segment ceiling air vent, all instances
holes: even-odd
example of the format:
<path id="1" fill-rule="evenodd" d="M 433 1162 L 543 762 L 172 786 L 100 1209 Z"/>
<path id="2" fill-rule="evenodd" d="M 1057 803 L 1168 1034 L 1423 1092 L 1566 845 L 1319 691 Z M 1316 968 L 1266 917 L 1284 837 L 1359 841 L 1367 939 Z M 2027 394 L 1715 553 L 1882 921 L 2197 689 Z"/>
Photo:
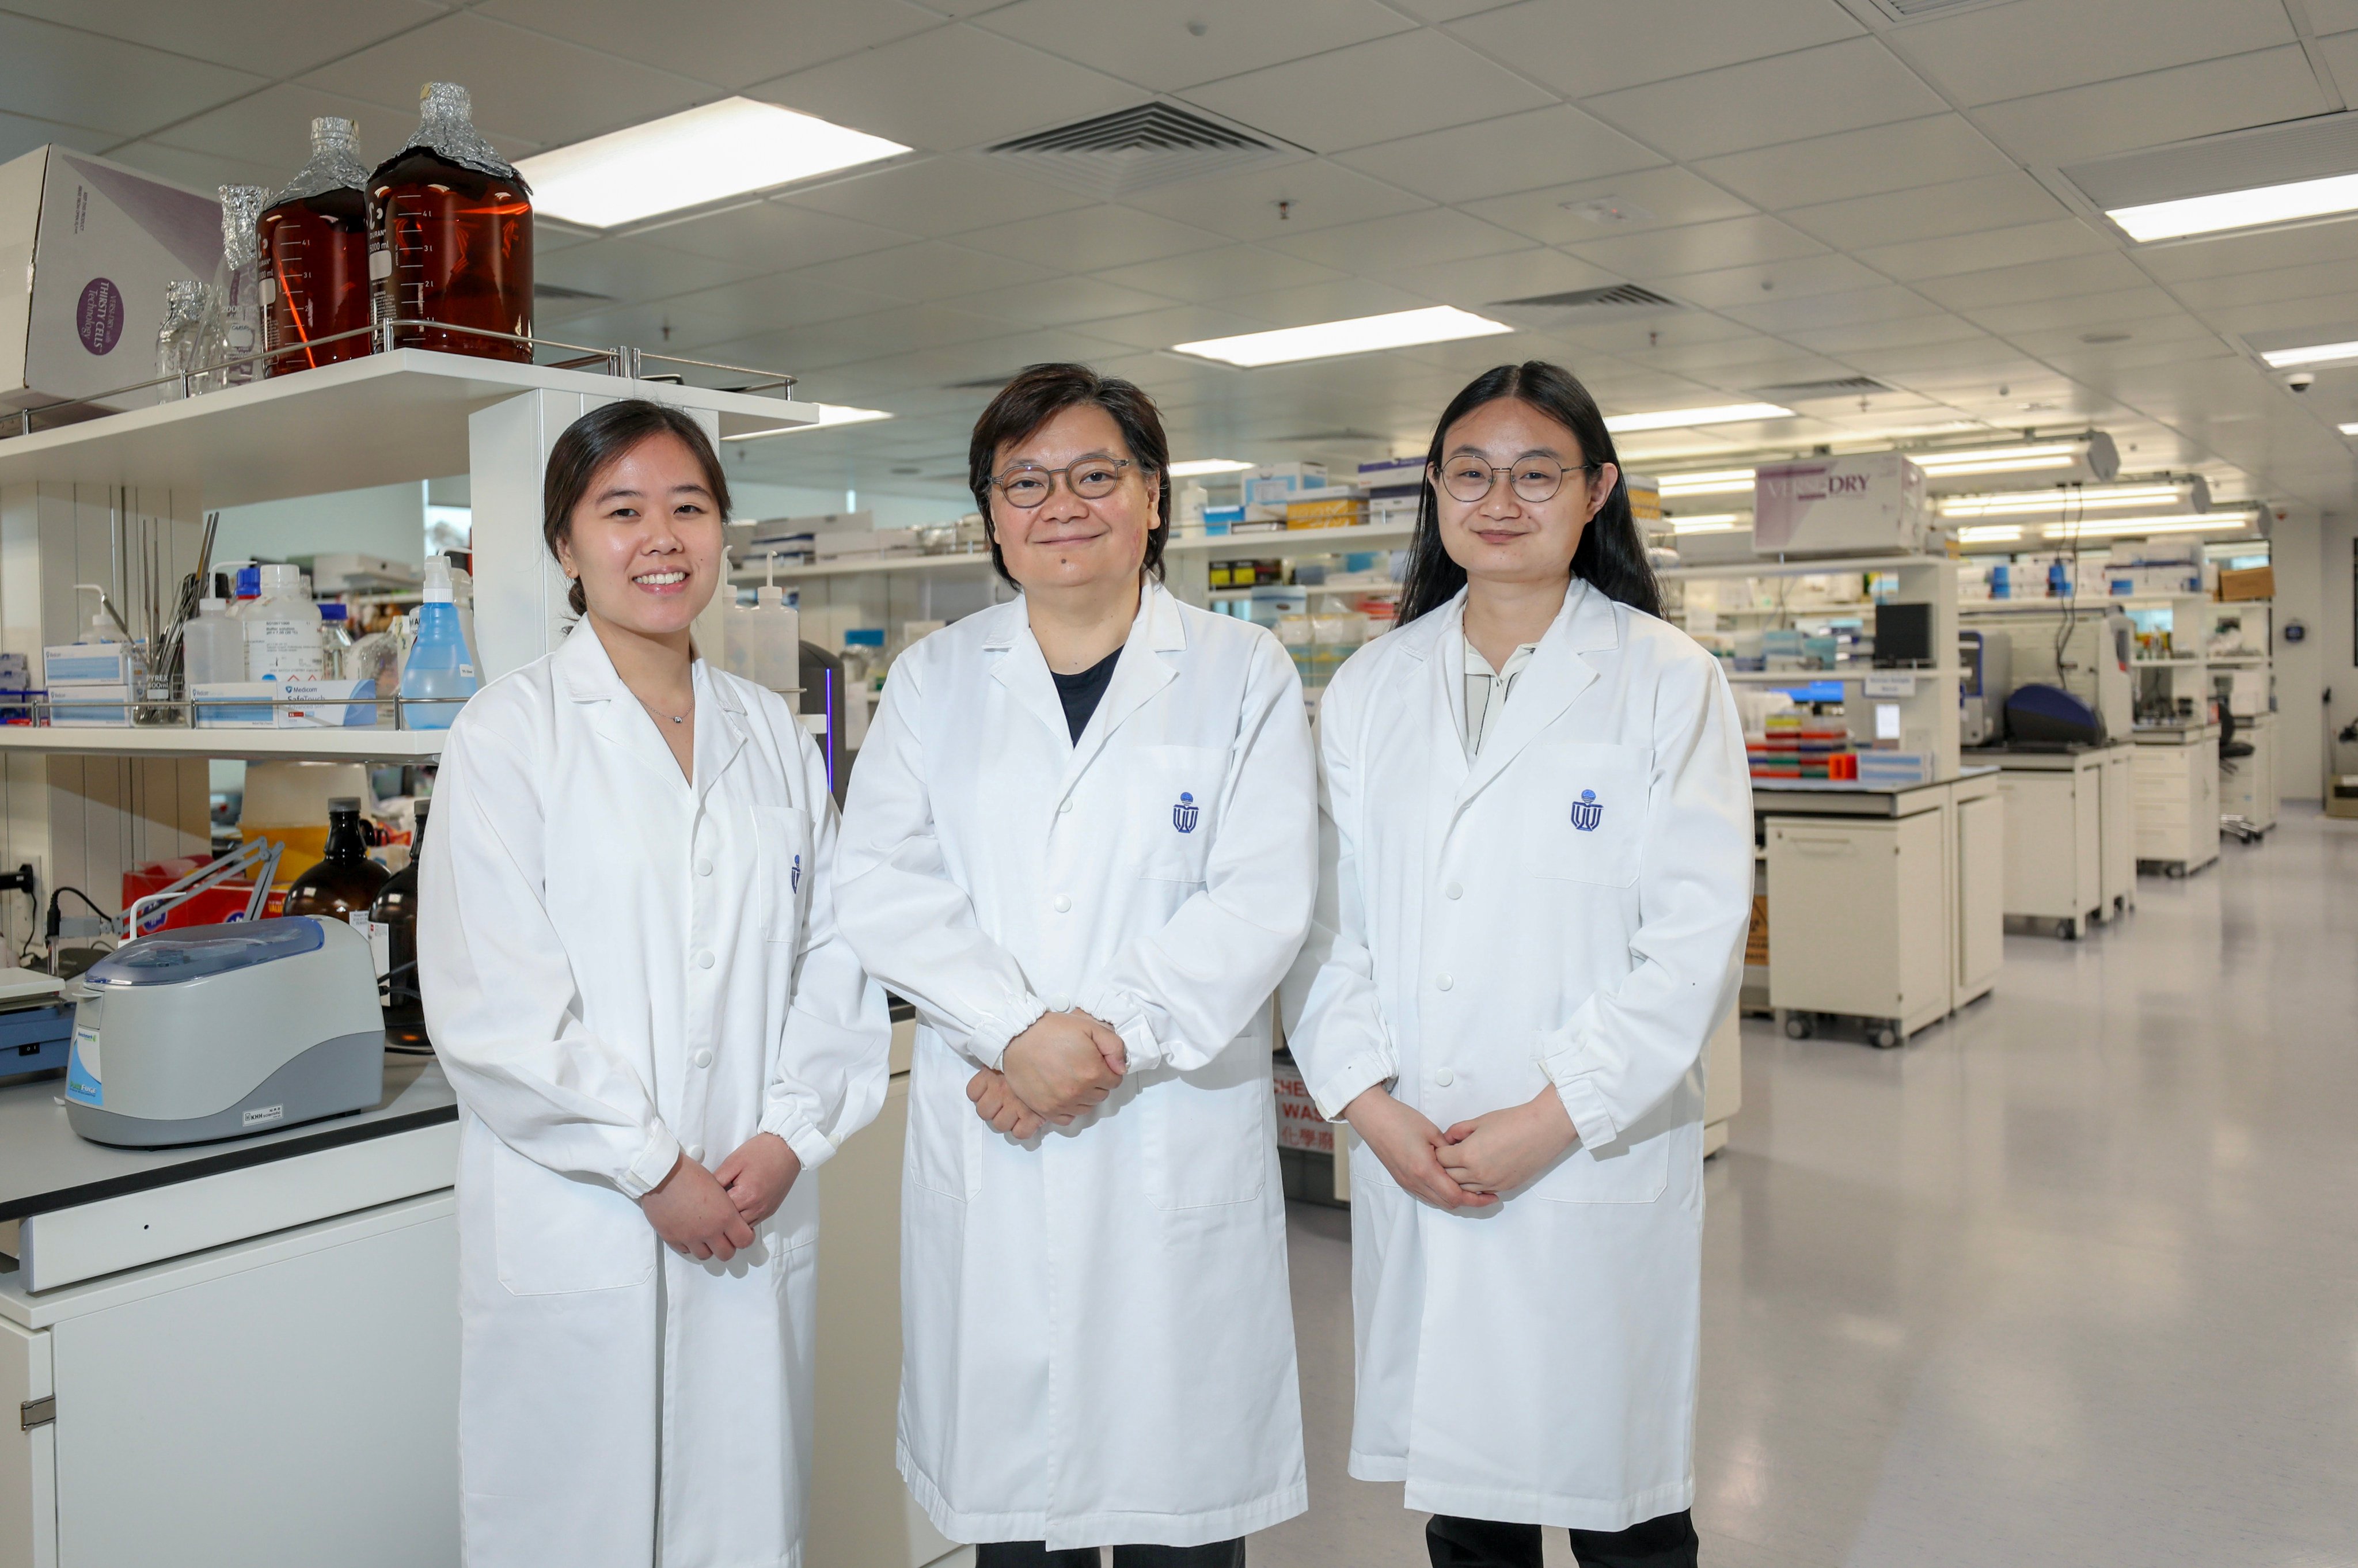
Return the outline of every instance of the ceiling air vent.
<path id="1" fill-rule="evenodd" d="M 989 153 L 1065 187 L 1109 200 L 1168 184 L 1282 162 L 1307 156 L 1294 145 L 1191 107 L 1155 102 L 1027 135 L 992 146 Z"/>
<path id="2" fill-rule="evenodd" d="M 986 391 L 996 393 L 1012 380 L 1017 372 L 1011 371 L 1006 373 L 970 378 L 944 384 L 942 390 L 961 391 Z"/>
<path id="3" fill-rule="evenodd" d="M 533 290 L 535 300 L 568 303 L 574 302 L 611 302 L 614 297 L 608 295 L 546 282 L 535 282 Z"/>
<path id="4" fill-rule="evenodd" d="M 1784 405 L 1888 394 L 1894 389 L 1870 377 L 1855 375 L 1846 377 L 1782 384 L 1754 389 L 1751 395 L 1761 400 Z"/>
<path id="5" fill-rule="evenodd" d="M 1677 302 L 1637 284 L 1623 284 L 1490 302 L 1484 309 L 1514 325 L 1542 330 L 1637 319 L 1681 308 Z"/>

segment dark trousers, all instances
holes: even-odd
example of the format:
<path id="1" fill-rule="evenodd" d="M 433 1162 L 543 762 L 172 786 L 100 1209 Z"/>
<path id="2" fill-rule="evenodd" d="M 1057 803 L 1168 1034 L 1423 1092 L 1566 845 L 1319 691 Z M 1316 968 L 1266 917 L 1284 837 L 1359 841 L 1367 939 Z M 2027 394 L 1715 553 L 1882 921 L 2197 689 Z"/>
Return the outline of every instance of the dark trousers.
<path id="1" fill-rule="evenodd" d="M 1119 1545 L 1112 1547 L 1112 1568 L 1246 1568 L 1245 1541 L 1241 1539 L 1195 1547 L 1174 1547 L 1159 1545 Z M 1101 1568 L 1098 1547 L 1048 1552 L 1043 1541 L 981 1544 L 976 1548 L 976 1568 Z"/>
<path id="2" fill-rule="evenodd" d="M 1687 1509 L 1650 1519 L 1619 1531 L 1569 1530 L 1572 1547 L 1581 1568 L 1697 1568 L 1699 1543 Z M 1437 1515 L 1427 1525 L 1427 1543 L 1432 1568 L 1541 1568 L 1541 1530 L 1538 1525 L 1502 1523 Z"/>

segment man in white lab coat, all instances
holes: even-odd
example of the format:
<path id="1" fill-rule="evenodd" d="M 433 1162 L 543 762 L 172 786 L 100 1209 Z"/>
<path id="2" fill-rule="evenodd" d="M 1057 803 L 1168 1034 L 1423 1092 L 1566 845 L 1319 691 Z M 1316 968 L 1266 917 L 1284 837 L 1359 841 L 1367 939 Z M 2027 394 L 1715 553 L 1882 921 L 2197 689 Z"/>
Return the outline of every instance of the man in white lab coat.
<path id="1" fill-rule="evenodd" d="M 979 1568 L 1089 1563 L 1109 1544 L 1118 1568 L 1241 1565 L 1244 1535 L 1303 1511 L 1306 1501 L 1271 1082 L 1270 997 L 1306 931 L 1315 881 L 1314 778 L 1299 679 L 1266 630 L 1179 604 L 1153 575 L 1168 524 L 1167 447 L 1152 403 L 1137 388 L 1073 365 L 1043 365 L 1011 382 L 977 425 L 971 467 L 1000 568 L 1024 593 L 925 639 L 895 664 L 851 782 L 840 857 L 839 922 L 869 969 L 919 1009 L 903 1200 L 904 1371 L 899 1439 L 902 1474 L 943 1534 L 979 1545 Z"/>

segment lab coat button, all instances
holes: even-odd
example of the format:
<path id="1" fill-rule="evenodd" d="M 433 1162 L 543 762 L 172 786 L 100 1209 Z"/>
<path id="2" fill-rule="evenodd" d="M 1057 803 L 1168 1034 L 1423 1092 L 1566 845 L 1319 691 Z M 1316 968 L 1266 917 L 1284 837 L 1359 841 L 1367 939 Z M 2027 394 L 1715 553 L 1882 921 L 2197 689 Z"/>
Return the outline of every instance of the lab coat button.
<path id="1" fill-rule="evenodd" d="M 700 877 L 709 877 L 713 872 L 713 863 L 708 859 L 699 859 L 695 865 L 696 874 Z"/>
<path id="2" fill-rule="evenodd" d="M 699 1163 L 703 1162 L 705 1152 L 704 1147 L 700 1144 L 691 1144 L 686 1147 L 685 1152 L 690 1161 Z"/>
<path id="3" fill-rule="evenodd" d="M 1069 912 L 1072 906 L 1070 897 L 1059 893 L 1053 901 L 1053 907 L 1057 913 L 1061 914 Z"/>
<path id="4" fill-rule="evenodd" d="M 1439 989 L 1445 991 L 1451 989 L 1454 984 L 1454 979 L 1448 972 L 1443 972 L 1436 977 L 1436 985 Z"/>
<path id="5" fill-rule="evenodd" d="M 1444 892 L 1447 898 L 1454 901 L 1461 899 L 1463 895 L 1463 889 L 1460 883 L 1453 881 L 1446 885 Z"/>
<path id="6" fill-rule="evenodd" d="M 692 1055 L 690 1059 L 694 1066 L 700 1069 L 709 1067 L 714 1058 L 711 1051 L 708 1049 L 698 1049 Z"/>
<path id="7" fill-rule="evenodd" d="M 1435 1070 L 1432 1076 L 1433 1083 L 1438 1087 L 1446 1088 L 1454 1084 L 1455 1078 L 1454 1071 L 1445 1067 Z"/>
<path id="8" fill-rule="evenodd" d="M 714 967 L 716 960 L 715 957 L 709 950 L 697 952 L 695 958 L 698 968 L 708 970 Z"/>

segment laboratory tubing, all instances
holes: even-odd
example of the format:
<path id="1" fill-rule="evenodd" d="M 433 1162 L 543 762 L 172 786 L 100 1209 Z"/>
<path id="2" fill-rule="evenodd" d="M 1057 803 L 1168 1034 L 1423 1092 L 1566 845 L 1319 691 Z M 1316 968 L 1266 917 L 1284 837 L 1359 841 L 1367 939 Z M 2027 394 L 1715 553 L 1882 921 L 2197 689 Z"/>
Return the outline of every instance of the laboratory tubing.
<path id="1" fill-rule="evenodd" d="M 258 362 L 254 357 L 261 348 L 262 319 L 256 222 L 269 192 L 264 187 L 228 184 L 218 188 L 222 210 L 222 253 L 200 332 L 202 357 L 199 390 L 211 392 L 259 379 Z"/>
<path id="2" fill-rule="evenodd" d="M 379 321 L 420 320 L 528 338 L 533 329 L 533 211 L 525 180 L 473 126 L 469 94 L 461 85 L 436 81 L 423 89 L 420 127 L 406 146 L 374 171 L 368 185 L 373 250 L 370 261 Z M 530 362 L 531 345 L 471 332 L 410 326 L 392 329 L 392 345 Z"/>
<path id="3" fill-rule="evenodd" d="M 464 638 L 452 594 L 451 567 L 446 558 L 428 559 L 425 567 L 425 599 L 417 613 L 416 636 L 403 668 L 401 687 L 405 724 L 410 729 L 437 730 L 449 728 L 463 703 L 480 688 L 474 658 Z"/>
<path id="4" fill-rule="evenodd" d="M 371 326 L 369 169 L 359 157 L 356 124 L 341 117 L 323 116 L 312 120 L 312 157 L 273 199 L 257 223 L 267 374 L 276 376 L 362 356 L 373 351 L 369 336 L 342 336 Z"/>
<path id="5" fill-rule="evenodd" d="M 368 838 L 362 825 L 362 802 L 358 797 L 340 796 L 329 800 L 329 834 L 322 860 L 300 874 L 289 887 L 283 912 L 287 915 L 319 915 L 342 920 L 355 913 L 367 916 L 390 873 L 367 857 Z"/>

